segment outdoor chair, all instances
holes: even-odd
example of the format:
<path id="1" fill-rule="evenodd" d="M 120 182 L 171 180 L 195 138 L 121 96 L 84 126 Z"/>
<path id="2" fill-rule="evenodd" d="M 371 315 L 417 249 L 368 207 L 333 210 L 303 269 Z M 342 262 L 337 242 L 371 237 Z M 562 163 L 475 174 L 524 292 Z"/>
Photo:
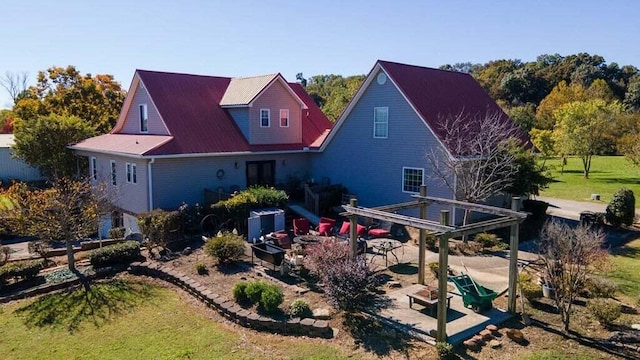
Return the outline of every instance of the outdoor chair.
<path id="1" fill-rule="evenodd" d="M 319 236 L 332 236 L 334 233 L 334 227 L 336 223 L 336 220 L 331 218 L 321 217 L 320 220 L 317 231 Z"/>
<path id="2" fill-rule="evenodd" d="M 368 231 L 368 235 L 369 237 L 378 238 L 382 238 L 389 237 L 389 236 L 391 232 L 391 225 L 393 225 L 389 222 L 384 222 L 381 224 L 373 224 L 369 230 Z"/>
<path id="3" fill-rule="evenodd" d="M 309 233 L 310 225 L 309 220 L 305 218 L 297 218 L 299 219 L 294 219 L 293 222 L 294 235 L 306 235 Z"/>

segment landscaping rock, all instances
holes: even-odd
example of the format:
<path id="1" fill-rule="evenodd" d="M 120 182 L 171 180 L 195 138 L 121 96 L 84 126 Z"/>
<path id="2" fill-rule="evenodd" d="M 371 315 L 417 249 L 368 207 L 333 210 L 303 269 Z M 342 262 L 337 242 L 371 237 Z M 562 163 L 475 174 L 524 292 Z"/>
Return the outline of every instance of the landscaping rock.
<path id="1" fill-rule="evenodd" d="M 494 332 L 498 331 L 498 327 L 496 325 L 490 324 L 488 325 L 487 325 L 485 329 L 493 333 Z"/>
<path id="2" fill-rule="evenodd" d="M 482 330 L 479 334 L 485 341 L 489 340 L 493 338 L 492 333 L 491 331 L 487 330 Z"/>
<path id="3" fill-rule="evenodd" d="M 619 331 L 609 338 L 610 341 L 624 343 L 628 344 L 631 343 L 640 343 L 640 331 Z"/>
<path id="4" fill-rule="evenodd" d="M 508 329 L 506 332 L 507 337 L 514 341 L 518 343 L 521 343 L 525 341 L 524 335 L 521 330 L 515 329 Z"/>
<path id="5" fill-rule="evenodd" d="M 484 338 L 480 335 L 477 335 L 473 336 L 471 340 L 472 340 L 478 344 L 479 345 L 483 344 L 484 342 Z"/>
<path id="6" fill-rule="evenodd" d="M 479 343 L 472 338 L 473 339 L 469 339 L 463 342 L 463 345 L 468 349 L 475 350 L 479 349 L 480 346 Z"/>
<path id="7" fill-rule="evenodd" d="M 631 327 L 632 329 L 636 330 L 640 330 L 640 324 L 632 324 Z"/>
<path id="8" fill-rule="evenodd" d="M 494 349 L 501 347 L 502 343 L 499 341 L 495 339 L 494 339 L 489 342 L 489 346 Z"/>
<path id="9" fill-rule="evenodd" d="M 326 320 L 330 319 L 331 318 L 330 314 L 331 316 L 330 310 L 326 308 L 318 308 L 313 310 L 313 316 L 315 319 Z"/>

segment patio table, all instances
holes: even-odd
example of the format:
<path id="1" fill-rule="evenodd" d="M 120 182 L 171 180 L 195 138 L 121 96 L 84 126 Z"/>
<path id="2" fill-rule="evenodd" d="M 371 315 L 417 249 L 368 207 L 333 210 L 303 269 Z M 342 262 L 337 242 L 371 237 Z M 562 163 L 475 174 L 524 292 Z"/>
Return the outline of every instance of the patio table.
<path id="1" fill-rule="evenodd" d="M 404 255 L 404 250 L 402 242 L 394 239 L 384 238 L 378 238 L 374 239 L 371 239 L 367 241 L 369 245 L 374 251 L 374 257 L 378 255 L 385 257 L 385 266 L 388 267 L 388 255 L 390 254 L 396 259 L 396 263 L 400 263 L 398 257 L 396 253 L 398 249 L 402 249 Z"/>

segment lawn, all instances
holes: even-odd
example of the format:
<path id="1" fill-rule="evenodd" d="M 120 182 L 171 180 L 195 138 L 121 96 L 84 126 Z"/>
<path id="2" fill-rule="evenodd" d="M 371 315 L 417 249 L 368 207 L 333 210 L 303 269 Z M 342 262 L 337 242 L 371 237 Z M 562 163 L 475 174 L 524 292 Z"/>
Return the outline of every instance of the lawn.
<path id="1" fill-rule="evenodd" d="M 630 188 L 636 195 L 640 194 L 640 169 L 621 156 L 598 156 L 593 157 L 589 179 L 584 179 L 582 160 L 576 157 L 567 158 L 567 163 L 561 175 L 561 162 L 560 158 L 547 160 L 546 164 L 550 167 L 552 176 L 555 181 L 539 195 L 581 201 L 589 201 L 591 194 L 597 193 L 601 195 L 601 201 L 608 204 L 614 192 L 622 187 Z"/>
<path id="2" fill-rule="evenodd" d="M 112 280 L 92 285 L 90 292 L 86 293 L 82 289 L 67 293 L 54 294 L 4 305 L 0 309 L 0 330 L 0 359 L 145 359 L 252 359 L 265 358 L 298 359 L 302 358 L 325 359 L 342 358 L 339 350 L 309 339 L 302 344 L 294 338 L 278 337 L 278 341 L 266 341 L 264 336 L 252 338 L 250 331 L 242 332 L 217 323 L 188 304 L 174 291 L 132 279 Z"/>
<path id="3" fill-rule="evenodd" d="M 636 301 L 640 300 L 640 239 L 637 239 L 621 247 L 613 249 L 611 258 L 613 265 L 612 271 L 607 274 L 609 278 L 617 283 L 620 287 L 620 291 L 625 295 Z"/>

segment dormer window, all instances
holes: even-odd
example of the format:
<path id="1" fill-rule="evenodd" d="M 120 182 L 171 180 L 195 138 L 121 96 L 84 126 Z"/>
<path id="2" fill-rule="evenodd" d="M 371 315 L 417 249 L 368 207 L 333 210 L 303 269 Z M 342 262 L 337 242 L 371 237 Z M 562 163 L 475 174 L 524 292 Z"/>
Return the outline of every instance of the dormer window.
<path id="1" fill-rule="evenodd" d="M 140 104 L 139 106 L 140 126 L 140 131 L 143 132 L 148 132 L 148 118 L 147 105 L 145 104 Z"/>
<path id="2" fill-rule="evenodd" d="M 280 127 L 289 127 L 289 109 L 280 109 Z"/>
<path id="3" fill-rule="evenodd" d="M 270 109 L 261 109 L 260 112 L 260 126 L 263 127 L 270 127 Z"/>

